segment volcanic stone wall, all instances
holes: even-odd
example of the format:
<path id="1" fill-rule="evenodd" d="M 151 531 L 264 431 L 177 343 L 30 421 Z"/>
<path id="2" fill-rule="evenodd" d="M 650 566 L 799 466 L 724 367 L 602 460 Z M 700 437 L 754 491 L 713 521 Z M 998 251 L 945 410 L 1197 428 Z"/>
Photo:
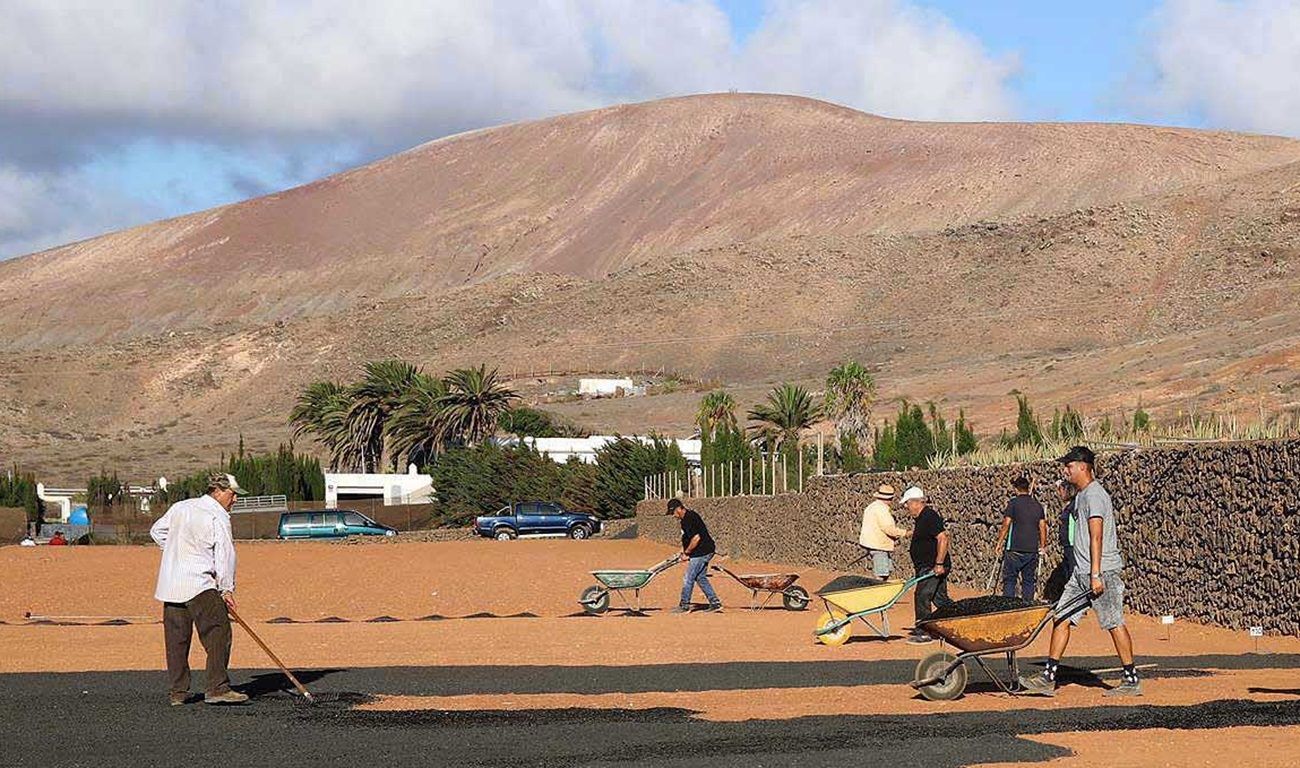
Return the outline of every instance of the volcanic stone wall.
<path id="1" fill-rule="evenodd" d="M 1300 439 L 1137 450 L 1102 455 L 1098 463 L 1098 476 L 1115 501 L 1129 608 L 1148 615 L 1174 614 L 1178 619 L 1238 628 L 1261 626 L 1274 633 L 1297 634 L 1300 624 Z M 722 553 L 745 558 L 844 569 L 862 553 L 856 545 L 862 512 L 877 485 L 888 482 L 900 489 L 919 483 L 948 524 L 954 561 L 953 581 L 982 590 L 997 556 L 993 543 L 1015 477 L 1026 473 L 1037 482 L 1035 493 L 1049 513 L 1048 573 L 1059 564 L 1061 552 L 1057 542 L 1060 503 L 1051 484 L 1060 476 L 1057 464 L 1042 462 L 1025 465 L 814 477 L 805 493 L 689 500 L 688 504 L 702 513 Z M 677 544 L 681 534 L 674 518 L 663 516 L 664 500 L 638 504 L 638 535 Z M 902 550 L 894 557 L 901 574 L 911 575 L 910 558 Z M 904 527 L 911 525 L 906 512 L 900 509 L 895 514 Z"/>

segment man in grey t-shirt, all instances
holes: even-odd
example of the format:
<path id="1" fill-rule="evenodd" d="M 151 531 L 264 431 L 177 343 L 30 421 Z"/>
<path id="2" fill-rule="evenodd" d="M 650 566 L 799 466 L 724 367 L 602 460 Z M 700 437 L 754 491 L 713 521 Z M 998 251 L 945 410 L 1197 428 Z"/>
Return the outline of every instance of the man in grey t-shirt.
<path id="1" fill-rule="evenodd" d="M 1118 545 L 1113 504 L 1109 494 L 1094 475 L 1095 455 L 1088 447 L 1076 446 L 1059 459 L 1067 480 L 1079 490 L 1074 501 L 1075 529 L 1073 544 L 1075 568 L 1057 604 L 1058 615 L 1053 626 L 1049 656 L 1042 674 L 1020 678 L 1021 685 L 1033 694 L 1054 695 L 1058 665 L 1068 645 L 1072 625 L 1077 625 L 1090 607 L 1096 610 L 1100 625 L 1109 632 L 1123 667 L 1123 683 L 1106 692 L 1105 696 L 1141 696 L 1141 688 L 1133 658 L 1132 640 L 1123 619 L 1123 582 L 1120 573 L 1124 564 Z"/>

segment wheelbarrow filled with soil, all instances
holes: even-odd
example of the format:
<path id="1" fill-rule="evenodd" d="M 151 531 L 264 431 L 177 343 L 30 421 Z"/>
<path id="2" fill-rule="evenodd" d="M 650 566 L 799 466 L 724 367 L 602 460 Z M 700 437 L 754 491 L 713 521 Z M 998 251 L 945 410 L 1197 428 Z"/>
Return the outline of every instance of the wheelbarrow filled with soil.
<path id="1" fill-rule="evenodd" d="M 675 554 L 647 569 L 610 569 L 591 571 L 592 576 L 600 583 L 586 588 L 581 594 L 579 601 L 585 611 L 590 614 L 599 615 L 606 613 L 610 609 L 611 593 L 617 594 L 629 610 L 641 612 L 640 591 L 644 588 L 659 574 L 669 569 L 680 562 L 679 555 Z M 627 600 L 625 592 L 629 590 L 634 593 L 635 606 Z"/>
<path id="2" fill-rule="evenodd" d="M 1019 693 L 1017 653 L 1032 643 L 1043 629 L 1058 617 L 1068 616 L 1083 605 L 1091 595 L 1083 594 L 1062 606 L 1021 600 L 1013 597 L 989 596 L 961 600 L 939 609 L 928 619 L 918 624 L 917 629 L 941 640 L 960 651 L 955 656 L 943 650 L 929 655 L 919 662 L 912 685 L 928 700 L 952 700 L 962 695 L 968 682 L 968 671 L 965 661 L 973 661 L 1001 689 L 1011 694 Z M 1009 681 L 1004 681 L 991 670 L 983 657 L 1005 653 L 1009 669 Z"/>
<path id="3" fill-rule="evenodd" d="M 890 629 L 887 611 L 918 583 L 935 575 L 929 571 L 905 581 L 885 581 L 864 576 L 850 575 L 838 577 L 822 587 L 815 594 L 823 600 L 825 610 L 819 619 L 814 634 L 816 641 L 835 647 L 844 644 L 852 634 L 852 622 L 859 619 L 880 637 L 890 637 Z"/>
<path id="4" fill-rule="evenodd" d="M 794 573 L 772 574 L 737 574 L 722 566 L 712 565 L 711 570 L 724 573 L 751 590 L 751 609 L 755 610 L 765 608 L 768 602 L 776 595 L 782 595 L 783 607 L 788 610 L 795 611 L 805 610 L 810 601 L 809 593 L 800 586 L 794 585 L 800 575 Z M 760 592 L 766 595 L 760 603 L 759 598 Z"/>

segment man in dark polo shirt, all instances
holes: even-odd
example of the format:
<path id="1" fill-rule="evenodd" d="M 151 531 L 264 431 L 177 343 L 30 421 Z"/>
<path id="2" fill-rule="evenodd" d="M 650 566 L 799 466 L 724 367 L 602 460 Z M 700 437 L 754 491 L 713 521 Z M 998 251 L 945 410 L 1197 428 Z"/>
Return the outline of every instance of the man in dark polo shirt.
<path id="1" fill-rule="evenodd" d="M 687 509 L 681 499 L 673 498 L 667 502 L 667 514 L 673 514 L 680 522 L 682 533 L 681 539 L 682 545 L 681 560 L 687 563 L 679 605 L 671 613 L 685 613 L 690 611 L 693 588 L 697 582 L 709 604 L 707 612 L 721 612 L 722 605 L 713 588 L 707 574 L 708 565 L 716 550 L 715 545 L 702 518 L 693 510 Z"/>
<path id="2" fill-rule="evenodd" d="M 935 577 L 922 580 L 916 585 L 914 599 L 915 625 L 907 643 L 920 644 L 933 642 L 934 638 L 916 628 L 931 615 L 933 607 L 943 607 L 953 603 L 947 592 L 947 578 L 952 566 L 948 536 L 943 518 L 928 504 L 924 492 L 919 487 L 913 486 L 905 491 L 902 497 L 903 507 L 916 518 L 909 550 L 915 572 L 920 575 L 933 570 Z"/>
<path id="3" fill-rule="evenodd" d="M 1047 528 L 1043 506 L 1030 493 L 1030 483 L 1027 477 L 1019 476 L 1011 483 L 1016 494 L 1008 503 L 998 537 L 999 546 L 1003 548 L 1003 581 L 1002 596 L 1015 597 L 1017 582 L 1020 581 L 1020 597 L 1031 602 L 1035 596 L 1039 560 L 1046 548 Z"/>

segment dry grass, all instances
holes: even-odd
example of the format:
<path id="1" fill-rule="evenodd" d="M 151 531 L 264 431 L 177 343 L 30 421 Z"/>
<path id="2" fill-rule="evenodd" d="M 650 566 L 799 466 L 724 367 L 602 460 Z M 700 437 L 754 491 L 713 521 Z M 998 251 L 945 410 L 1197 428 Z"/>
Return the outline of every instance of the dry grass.
<path id="1" fill-rule="evenodd" d="M 1046 439 L 1042 445 L 988 446 L 962 456 L 942 454 L 931 457 L 927 465 L 932 469 L 962 466 L 996 466 L 1052 460 L 1062 455 L 1073 445 L 1087 445 L 1095 449 L 1127 449 L 1184 443 L 1227 442 L 1300 438 L 1300 412 L 1293 411 L 1268 417 L 1261 413 L 1258 420 L 1246 422 L 1233 415 L 1225 416 L 1220 414 L 1192 415 L 1182 421 L 1153 426 L 1145 430 L 1136 430 L 1126 427 L 1119 431 L 1103 431 L 1099 422 L 1086 422 L 1083 435 L 1067 440 Z"/>

